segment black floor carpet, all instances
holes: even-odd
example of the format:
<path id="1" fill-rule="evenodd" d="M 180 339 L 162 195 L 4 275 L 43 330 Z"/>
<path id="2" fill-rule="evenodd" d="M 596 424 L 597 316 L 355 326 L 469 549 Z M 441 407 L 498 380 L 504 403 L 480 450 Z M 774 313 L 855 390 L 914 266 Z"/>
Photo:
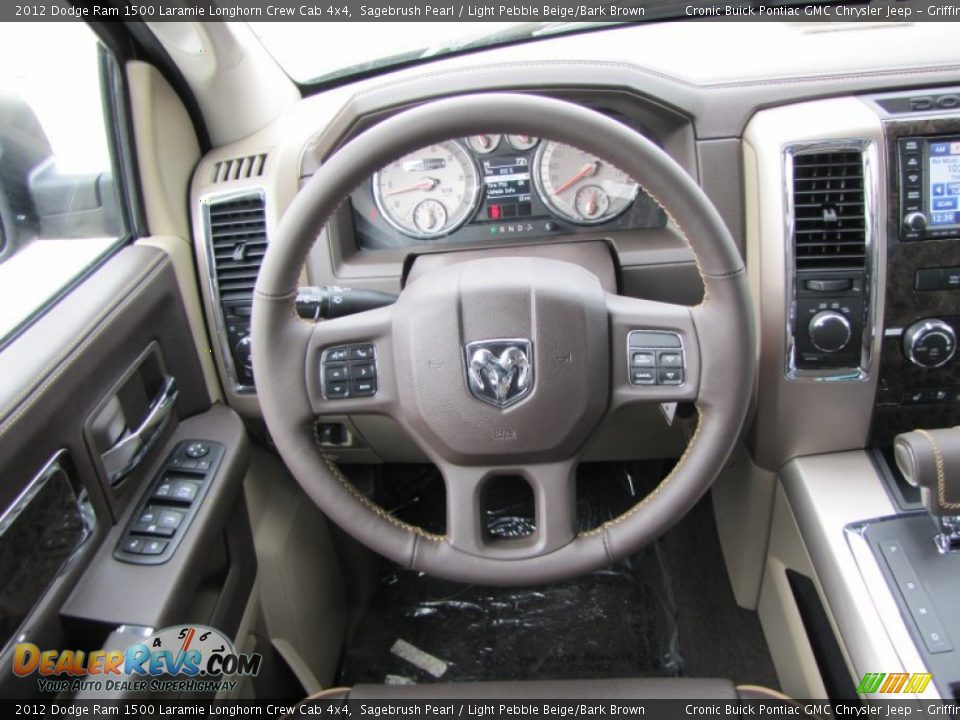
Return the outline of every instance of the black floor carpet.
<path id="1" fill-rule="evenodd" d="M 668 676 L 729 677 L 739 683 L 777 684 L 755 613 L 736 607 L 724 568 L 709 500 L 704 501 L 662 540 L 617 565 L 571 581 L 528 588 L 493 588 L 444 582 L 385 563 L 377 592 L 345 649 L 338 681 L 345 685 L 359 683 L 553 679 Z M 593 527 L 627 508 L 666 472 L 667 465 L 646 463 L 642 465 L 597 464 L 584 466 L 578 478 L 578 508 L 581 528 Z M 382 477 L 377 500 L 406 519 L 442 532 L 436 520 L 443 505 L 442 481 L 431 471 L 406 468 Z M 522 529 L 525 521 L 516 498 L 507 494 L 488 513 L 491 526 Z"/>

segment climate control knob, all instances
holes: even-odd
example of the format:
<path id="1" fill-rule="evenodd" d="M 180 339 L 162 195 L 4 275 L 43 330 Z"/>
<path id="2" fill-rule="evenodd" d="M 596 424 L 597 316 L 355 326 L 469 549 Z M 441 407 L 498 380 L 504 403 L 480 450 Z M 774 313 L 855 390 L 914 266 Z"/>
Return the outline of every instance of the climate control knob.
<path id="1" fill-rule="evenodd" d="M 814 315 L 811 319 L 808 326 L 808 332 L 811 344 L 817 349 L 826 353 L 838 352 L 847 346 L 851 337 L 851 326 L 847 317 L 838 311 L 830 310 L 824 310 Z"/>
<path id="2" fill-rule="evenodd" d="M 250 335 L 245 335 L 237 341 L 234 347 L 235 356 L 239 364 L 246 369 L 252 371 L 252 343 Z"/>
<path id="3" fill-rule="evenodd" d="M 957 341 L 954 329 L 947 323 L 939 319 L 925 319 L 912 324 L 903 334 L 903 350 L 908 359 L 916 365 L 923 368 L 935 368 L 943 366 L 951 360 L 955 354 Z"/>

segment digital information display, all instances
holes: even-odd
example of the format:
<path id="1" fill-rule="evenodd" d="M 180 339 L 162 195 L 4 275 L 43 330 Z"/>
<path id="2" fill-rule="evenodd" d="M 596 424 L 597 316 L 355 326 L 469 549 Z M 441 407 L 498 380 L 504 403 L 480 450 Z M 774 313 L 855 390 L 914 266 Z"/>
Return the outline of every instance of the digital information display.
<path id="1" fill-rule="evenodd" d="M 960 224 L 960 140 L 930 142 L 929 146 L 928 196 L 929 200 L 929 222 L 931 226 L 938 227 L 956 225 Z"/>
<path id="2" fill-rule="evenodd" d="M 524 217 L 528 217 L 532 215 L 529 159 L 525 156 L 488 158 L 483 160 L 483 178 L 486 189 L 487 207 L 487 218 L 491 220 L 499 220 Z"/>

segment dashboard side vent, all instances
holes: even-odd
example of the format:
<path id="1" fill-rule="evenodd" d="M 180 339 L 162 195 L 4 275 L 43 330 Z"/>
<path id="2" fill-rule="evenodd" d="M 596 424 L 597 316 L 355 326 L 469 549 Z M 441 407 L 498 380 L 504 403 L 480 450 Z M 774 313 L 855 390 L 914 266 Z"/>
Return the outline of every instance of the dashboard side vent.
<path id="1" fill-rule="evenodd" d="M 258 194 L 223 200 L 213 200 L 208 206 L 211 256 L 221 305 L 250 305 L 256 280 L 267 246 L 265 209 L 263 197 Z"/>
<path id="2" fill-rule="evenodd" d="M 267 154 L 258 154 L 228 159 L 216 162 L 214 166 L 213 183 L 221 183 L 258 177 L 262 176 L 266 164 Z"/>
<path id="3" fill-rule="evenodd" d="M 863 155 L 856 151 L 830 151 L 794 155 L 793 160 L 793 226 L 792 230 L 796 270 L 819 269 L 853 269 L 864 268 L 866 260 L 866 218 Z"/>

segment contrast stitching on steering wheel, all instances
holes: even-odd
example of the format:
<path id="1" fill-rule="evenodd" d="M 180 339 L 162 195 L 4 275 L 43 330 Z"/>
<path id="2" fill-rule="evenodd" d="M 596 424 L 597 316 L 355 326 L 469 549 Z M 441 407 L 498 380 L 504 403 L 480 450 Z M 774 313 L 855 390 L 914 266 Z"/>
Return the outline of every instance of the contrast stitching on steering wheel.
<path id="1" fill-rule="evenodd" d="M 359 491 L 341 471 L 337 465 L 323 449 L 319 438 L 319 419 L 313 425 L 313 435 L 319 453 L 327 467 L 334 476 L 347 490 L 357 500 L 368 509 L 391 524 L 432 542 L 444 542 L 448 536 L 428 532 L 417 526 L 405 522 L 390 514 Z"/>

